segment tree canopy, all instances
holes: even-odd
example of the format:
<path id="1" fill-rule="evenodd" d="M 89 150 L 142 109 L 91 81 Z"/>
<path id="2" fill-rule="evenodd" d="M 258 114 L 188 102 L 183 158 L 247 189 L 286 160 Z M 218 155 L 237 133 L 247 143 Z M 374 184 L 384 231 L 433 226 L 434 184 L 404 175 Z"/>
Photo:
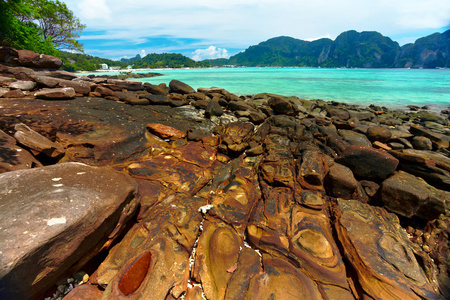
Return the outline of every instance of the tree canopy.
<path id="1" fill-rule="evenodd" d="M 75 15 L 67 8 L 66 4 L 56 0 L 0 0 L 0 40 L 0 44 L 10 46 L 19 49 L 25 49 L 47 54 L 58 55 L 56 49 L 64 49 L 82 51 L 83 49 L 82 45 L 76 40 L 81 32 L 85 27 Z"/>

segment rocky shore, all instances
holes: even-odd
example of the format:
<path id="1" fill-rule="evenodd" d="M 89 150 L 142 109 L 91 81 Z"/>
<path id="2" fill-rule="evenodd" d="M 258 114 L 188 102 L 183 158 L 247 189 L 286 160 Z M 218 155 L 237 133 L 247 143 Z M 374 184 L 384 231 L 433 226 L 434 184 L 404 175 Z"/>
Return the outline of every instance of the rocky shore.
<path id="1" fill-rule="evenodd" d="M 188 84 L 173 80 L 169 86 L 98 77 L 80 77 L 58 70 L 61 60 L 29 51 L 0 48 L 0 299 L 236 299 L 448 299 L 450 295 L 449 207 L 450 191 L 450 132 L 448 111 L 439 114 L 416 108 L 400 111 L 372 105 L 366 108 L 336 102 L 312 101 L 263 93 L 239 97 L 221 88 L 192 89 Z"/>

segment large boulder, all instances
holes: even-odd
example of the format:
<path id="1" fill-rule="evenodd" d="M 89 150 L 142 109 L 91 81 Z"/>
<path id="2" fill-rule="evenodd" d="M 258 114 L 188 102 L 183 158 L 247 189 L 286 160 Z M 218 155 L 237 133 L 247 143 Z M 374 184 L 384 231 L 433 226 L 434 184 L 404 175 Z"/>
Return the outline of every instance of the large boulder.
<path id="1" fill-rule="evenodd" d="M 36 92 L 34 94 L 35 97 L 40 99 L 51 100 L 65 100 L 72 99 L 75 97 L 76 93 L 73 87 L 65 87 L 65 88 L 61 88 L 43 89 Z"/>
<path id="2" fill-rule="evenodd" d="M 29 152 L 22 148 L 16 145 L 16 139 L 15 139 L 4 132 L 5 131 L 0 130 L 0 173 L 22 169 L 27 169 L 42 166 Z"/>
<path id="3" fill-rule="evenodd" d="M 0 299 L 29 299 L 37 296 L 47 289 L 68 272 L 72 272 L 92 258 L 111 243 L 120 233 L 137 208 L 138 202 L 136 197 L 137 187 L 134 181 L 128 176 L 108 168 L 97 168 L 78 163 L 64 163 L 47 167 L 9 172 L 0 175 L 0 248 L 2 252 L 0 258 Z"/>
<path id="4" fill-rule="evenodd" d="M 349 146 L 344 151 L 342 155 L 336 159 L 336 162 L 345 165 L 351 169 L 355 175 L 367 180 L 383 180 L 394 173 L 398 165 L 399 161 L 387 152 L 368 147 L 356 146 Z"/>
<path id="5" fill-rule="evenodd" d="M 172 80 L 169 84 L 170 92 L 173 93 L 186 94 L 195 93 L 195 90 L 190 86 L 180 81 L 176 80 Z"/>
<path id="6" fill-rule="evenodd" d="M 445 212 L 450 201 L 450 193 L 445 191 L 439 190 L 429 185 L 422 179 L 408 173 L 401 171 L 399 171 L 384 181 L 381 187 L 381 199 L 387 209 L 400 215 L 407 217 L 417 216 L 429 220 L 436 219 L 440 214 Z"/>

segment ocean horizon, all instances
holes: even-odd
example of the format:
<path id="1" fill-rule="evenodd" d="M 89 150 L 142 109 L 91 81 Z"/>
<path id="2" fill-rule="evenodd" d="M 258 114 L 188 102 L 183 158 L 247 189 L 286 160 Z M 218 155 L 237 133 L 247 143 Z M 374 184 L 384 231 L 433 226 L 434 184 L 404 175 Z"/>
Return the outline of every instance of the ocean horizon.
<path id="1" fill-rule="evenodd" d="M 271 93 L 286 96 L 296 96 L 306 100 L 321 99 L 327 101 L 335 101 L 358 105 L 365 107 L 371 104 L 398 109 L 405 109 L 407 105 L 426 106 L 435 111 L 446 109 L 450 106 L 450 69 L 385 69 L 327 68 L 291 68 L 287 67 L 279 68 L 270 67 L 258 68 L 240 68 L 166 69 L 153 69 L 132 71 L 136 73 L 158 72 L 164 75 L 150 78 L 132 79 L 137 81 L 148 82 L 152 84 L 168 83 L 174 79 L 179 80 L 191 86 L 195 89 L 215 86 L 226 90 L 237 95 L 250 95 L 262 93 Z M 103 72 L 99 73 L 79 73 L 80 75 L 95 74 L 115 75 L 120 72 Z"/>

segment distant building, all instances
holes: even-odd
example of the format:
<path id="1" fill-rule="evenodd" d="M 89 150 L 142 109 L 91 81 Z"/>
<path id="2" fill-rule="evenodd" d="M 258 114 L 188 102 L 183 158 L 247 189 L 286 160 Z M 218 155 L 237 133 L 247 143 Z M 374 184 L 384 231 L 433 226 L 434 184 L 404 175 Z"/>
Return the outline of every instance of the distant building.
<path id="1" fill-rule="evenodd" d="M 122 68 L 118 66 L 114 66 L 109 68 L 111 70 L 119 70 Z"/>
<path id="2" fill-rule="evenodd" d="M 101 64 L 101 68 L 104 70 L 107 70 L 108 69 L 108 65 L 106 64 Z"/>

